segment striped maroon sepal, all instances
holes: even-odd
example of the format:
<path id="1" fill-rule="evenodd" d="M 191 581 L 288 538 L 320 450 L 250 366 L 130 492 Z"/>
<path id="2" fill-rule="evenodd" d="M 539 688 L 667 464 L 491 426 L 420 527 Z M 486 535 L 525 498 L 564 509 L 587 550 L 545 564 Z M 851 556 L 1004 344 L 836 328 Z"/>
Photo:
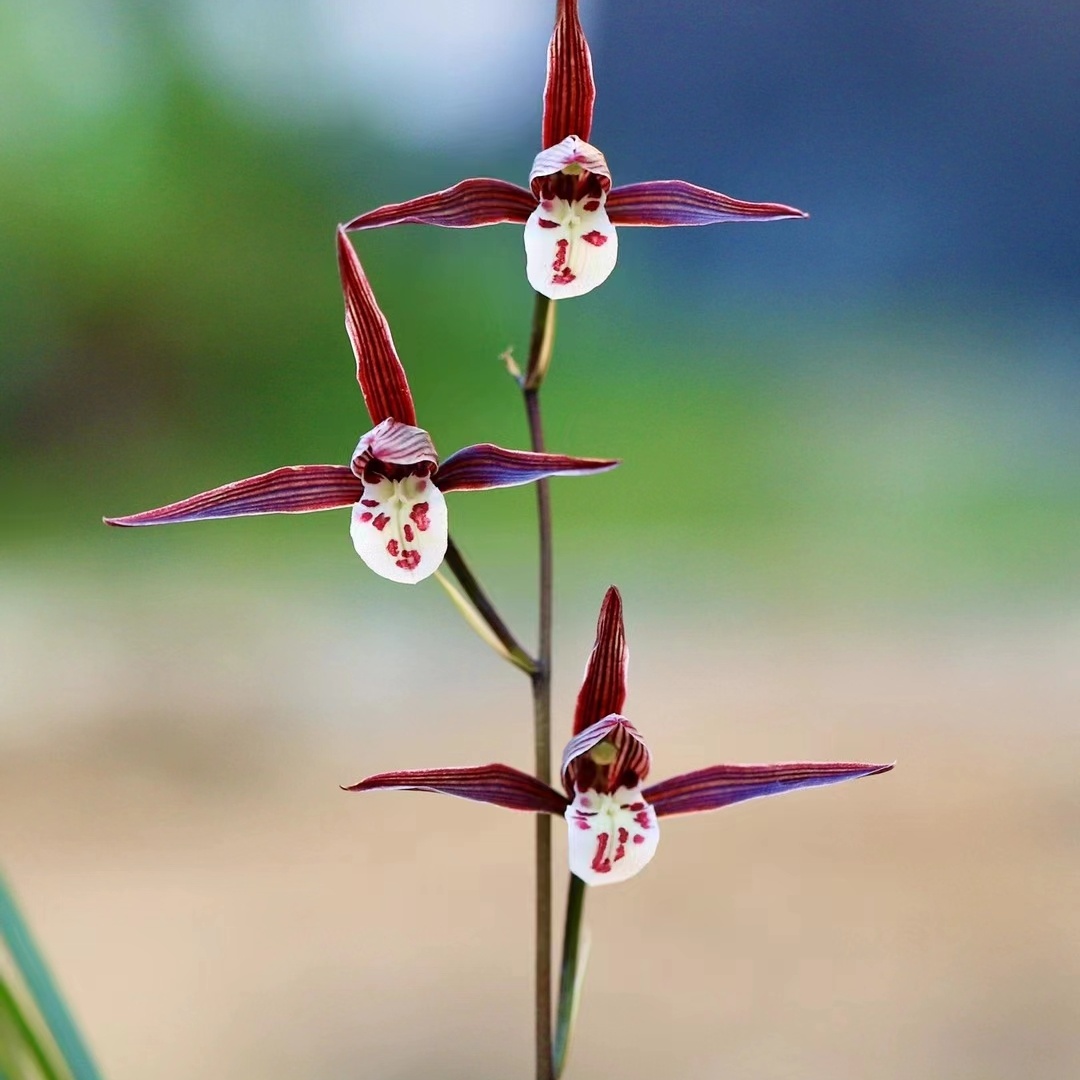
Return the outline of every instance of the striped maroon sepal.
<path id="1" fill-rule="evenodd" d="M 492 444 L 478 444 L 461 449 L 446 459 L 435 474 L 435 483 L 443 492 L 490 489 L 521 485 L 556 476 L 580 476 L 607 471 L 616 467 L 619 461 L 611 459 L 578 458 L 562 455 L 503 449 Z"/>
<path id="2" fill-rule="evenodd" d="M 579 19 L 578 0 L 558 0 L 555 28 L 550 42 L 544 98 L 542 133 L 542 147 L 546 149 L 573 134 L 588 141 L 591 129 L 596 91 L 589 48 Z"/>
<path id="3" fill-rule="evenodd" d="M 361 496 L 363 485 L 347 466 L 327 465 L 286 466 L 267 473 L 234 482 L 159 508 L 124 517 L 104 518 L 106 524 L 118 526 L 143 526 L 264 514 L 313 512 L 353 505 Z"/>
<path id="4" fill-rule="evenodd" d="M 595 642 L 587 664 L 583 682 L 577 701 L 573 731 L 575 736 L 605 717 L 621 713 L 625 702 L 628 664 L 628 651 L 624 628 L 621 597 L 617 587 L 611 586 L 603 599 L 597 626 Z"/>
<path id="5" fill-rule="evenodd" d="M 890 771 L 894 764 L 793 762 L 773 764 L 721 764 L 668 779 L 645 789 L 642 793 L 659 816 L 708 811 L 746 800 L 780 794 L 802 788 L 827 785 Z"/>
<path id="6" fill-rule="evenodd" d="M 423 224 L 454 228 L 468 228 L 505 223 L 524 223 L 536 205 L 536 199 L 527 189 L 503 180 L 486 178 L 469 178 L 447 189 L 400 203 L 387 205 L 358 216 L 343 227 L 347 232 L 403 224 Z"/>
<path id="7" fill-rule="evenodd" d="M 357 376 L 372 423 L 377 425 L 390 417 L 404 424 L 415 425 L 416 419 L 414 405 L 406 376 L 397 354 L 388 323 L 377 303 L 359 260 L 343 229 L 339 227 L 337 231 L 338 262 L 345 302 L 345 322 L 357 365 Z"/>
<path id="8" fill-rule="evenodd" d="M 612 715 L 600 720 L 573 737 L 564 749 L 561 768 L 561 776 L 566 791 L 572 798 L 576 792 L 589 790 L 609 794 L 620 788 L 636 789 L 647 776 L 651 767 L 651 754 L 644 740 L 631 723 L 624 716 Z"/>
<path id="9" fill-rule="evenodd" d="M 744 202 L 681 180 L 661 180 L 621 186 L 611 190 L 606 201 L 606 208 L 610 221 L 617 226 L 698 226 L 729 222 L 753 220 L 762 221 L 809 217 L 805 212 L 783 204 Z"/>
<path id="10" fill-rule="evenodd" d="M 389 772 L 373 775 L 343 790 L 360 792 L 378 790 L 416 790 L 451 795 L 475 801 L 489 803 L 510 809 L 562 815 L 568 803 L 564 797 L 534 777 L 501 763 L 475 767 Z"/>

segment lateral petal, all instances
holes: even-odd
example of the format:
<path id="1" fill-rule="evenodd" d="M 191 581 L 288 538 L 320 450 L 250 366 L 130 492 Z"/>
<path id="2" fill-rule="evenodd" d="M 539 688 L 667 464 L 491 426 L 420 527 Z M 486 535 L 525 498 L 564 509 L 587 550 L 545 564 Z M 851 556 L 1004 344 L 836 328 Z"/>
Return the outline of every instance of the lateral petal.
<path id="1" fill-rule="evenodd" d="M 337 231 L 338 260 L 345 301 L 345 322 L 357 365 L 357 377 L 372 423 L 377 425 L 390 417 L 406 425 L 416 425 L 415 408 L 406 376 L 397 354 L 387 320 L 378 305 L 357 255 L 340 225 Z"/>
<path id="2" fill-rule="evenodd" d="M 603 599 L 597 626 L 595 642 L 588 660 L 581 689 L 576 704 L 573 733 L 578 734 L 609 715 L 621 713 L 625 702 L 628 661 L 628 650 L 624 628 L 621 597 L 617 587 L 611 586 Z"/>
<path id="3" fill-rule="evenodd" d="M 578 0 L 558 0 L 554 32 L 549 46 L 542 129 L 542 144 L 545 149 L 571 135 L 577 135 L 586 141 L 589 137 L 592 123 L 595 92 L 590 51 L 579 19 Z"/>
<path id="4" fill-rule="evenodd" d="M 361 437 L 353 454 L 351 468 L 357 476 L 363 476 L 367 464 L 372 460 L 402 466 L 414 466 L 425 463 L 433 469 L 439 461 L 430 436 L 424 429 L 400 423 L 388 418 Z"/>
<path id="5" fill-rule="evenodd" d="M 389 772 L 373 775 L 343 790 L 360 792 L 378 790 L 415 790 L 452 795 L 470 800 L 489 803 L 510 809 L 562 815 L 568 800 L 545 784 L 524 772 L 502 764 L 490 764 L 476 767 Z"/>
<path id="6" fill-rule="evenodd" d="M 529 190 L 503 180 L 487 178 L 470 178 L 446 189 L 396 204 L 389 204 L 358 216 L 343 227 L 348 231 L 361 230 L 401 224 L 424 224 L 452 228 L 470 228 L 505 223 L 524 223 L 537 202 Z"/>
<path id="7" fill-rule="evenodd" d="M 658 816 L 707 811 L 750 799 L 779 794 L 801 788 L 827 785 L 890 771 L 894 764 L 793 762 L 772 764 L 720 764 L 671 778 L 645 789 L 643 795 L 654 807 Z"/>
<path id="8" fill-rule="evenodd" d="M 277 513 L 303 513 L 338 508 L 355 503 L 362 491 L 362 483 L 347 466 L 329 465 L 284 466 L 273 471 L 227 484 L 174 503 L 128 516 L 103 519 L 106 524 L 117 526 L 142 526 Z"/>
<path id="9" fill-rule="evenodd" d="M 601 794 L 591 791 L 579 792 L 565 812 L 568 829 L 568 859 L 571 871 L 588 885 L 603 885 L 624 881 L 640 872 L 655 854 L 659 839 L 659 830 L 655 813 L 637 788 L 620 788 L 611 794 Z"/>
<path id="10" fill-rule="evenodd" d="M 582 476 L 611 470 L 619 464 L 618 460 L 606 459 L 580 458 L 554 454 L 505 449 L 491 444 L 478 444 L 461 449 L 445 460 L 435 473 L 435 483 L 444 492 L 470 490 L 480 490 L 516 486 L 559 475 L 570 476 Z"/>
<path id="11" fill-rule="evenodd" d="M 644 740 L 630 721 L 617 713 L 600 720 L 573 737 L 564 749 L 561 767 L 561 778 L 567 794 L 573 797 L 576 791 L 591 790 L 609 794 L 620 787 L 636 788 L 647 777 L 651 767 L 651 754 Z"/>
<path id="12" fill-rule="evenodd" d="M 618 238 L 601 199 L 585 203 L 566 203 L 561 200 L 546 200 L 531 215 L 524 229 L 527 279 L 534 290 L 552 299 L 559 300 L 584 295 L 603 283 L 615 267 L 618 251 Z M 584 205 L 596 205 L 596 210 L 585 210 Z"/>
<path id="13" fill-rule="evenodd" d="M 611 190 L 608 196 L 607 208 L 611 223 L 622 226 L 697 226 L 728 222 L 752 220 L 762 221 L 809 217 L 805 212 L 783 204 L 744 202 L 682 180 L 661 180 L 621 186 Z"/>
<path id="14" fill-rule="evenodd" d="M 379 477 L 364 481 L 362 494 L 353 509 L 350 531 L 355 550 L 369 567 L 381 576 L 393 581 L 412 584 L 428 578 L 442 563 L 448 543 L 447 509 L 443 495 L 430 479 L 414 474 L 395 480 Z"/>

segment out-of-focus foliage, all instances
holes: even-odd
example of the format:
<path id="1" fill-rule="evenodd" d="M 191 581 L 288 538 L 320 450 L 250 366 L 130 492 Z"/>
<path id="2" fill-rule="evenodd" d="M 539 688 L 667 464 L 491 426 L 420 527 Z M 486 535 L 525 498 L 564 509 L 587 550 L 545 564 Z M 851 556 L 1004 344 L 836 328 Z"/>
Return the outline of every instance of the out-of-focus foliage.
<path id="1" fill-rule="evenodd" d="M 279 464 L 345 460 L 366 424 L 343 329 L 332 247 L 334 223 L 371 204 L 479 170 L 513 177 L 525 167 L 506 144 L 423 156 L 338 117 L 324 127 L 294 115 L 273 124 L 222 90 L 174 39 L 164 10 L 112 5 L 114 24 L 89 22 L 77 49 L 43 17 L 14 16 L 0 46 L 8 111 L 0 144 L 0 322 L 0 437 L 7 550 L 126 561 L 133 551 L 201 553 L 210 560 L 340 560 L 342 574 L 353 568 L 341 514 L 115 535 L 97 525 L 99 515 L 140 509 Z M 846 226 L 814 219 L 807 223 L 733 227 L 660 240 L 640 230 L 626 235 L 619 272 L 598 295 L 563 307 L 548 407 L 550 445 L 565 452 L 622 455 L 627 463 L 611 477 L 558 484 L 561 542 L 566 555 L 650 568 L 662 580 L 704 579 L 770 596 L 905 598 L 1058 593 L 1080 583 L 1075 528 L 1080 507 L 1080 439 L 1068 401 L 1076 388 L 1076 367 L 1062 366 L 1070 324 L 1023 323 L 1013 311 L 976 324 L 960 310 L 877 296 L 858 310 L 808 294 L 729 299 L 705 272 L 673 291 L 680 242 L 740 259 L 748 247 L 815 258 L 814 236 Z M 469 440 L 522 444 L 525 430 L 498 355 L 509 346 L 524 349 L 529 309 L 517 230 L 509 228 L 462 233 L 410 229 L 358 238 L 358 248 L 393 327 L 425 422 L 445 455 Z M 479 557 L 508 565 L 531 505 L 528 493 L 511 492 L 482 500 L 461 497 L 460 534 Z M 779 174 L 766 190 L 735 194 L 797 199 Z M 618 67 L 601 26 L 596 44 L 601 72 Z M 867 201 L 858 175 L 851 176 L 853 214 Z"/>

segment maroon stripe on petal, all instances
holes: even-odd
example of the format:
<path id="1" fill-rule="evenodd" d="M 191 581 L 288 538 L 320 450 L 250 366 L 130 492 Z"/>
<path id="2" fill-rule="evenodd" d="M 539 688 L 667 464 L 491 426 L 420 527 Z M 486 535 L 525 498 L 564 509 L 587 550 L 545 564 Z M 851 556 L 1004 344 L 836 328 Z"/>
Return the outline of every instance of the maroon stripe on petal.
<path id="1" fill-rule="evenodd" d="M 118 526 L 142 526 L 275 513 L 303 513 L 343 507 L 354 504 L 362 496 L 363 484 L 347 466 L 327 465 L 288 466 L 228 484 L 166 506 L 124 517 L 106 518 L 105 523 Z"/>
<path id="2" fill-rule="evenodd" d="M 658 816 L 714 810 L 740 801 L 783 793 L 801 788 L 826 785 L 890 771 L 894 764 L 796 762 L 758 765 L 721 764 L 665 780 L 644 790 L 642 794 L 653 806 Z"/>
<path id="3" fill-rule="evenodd" d="M 480 490 L 520 485 L 559 475 L 578 476 L 607 471 L 614 468 L 619 462 L 613 459 L 578 458 L 562 455 L 503 449 L 491 444 L 478 444 L 464 448 L 447 458 L 439 468 L 435 476 L 435 484 L 445 492 L 460 490 Z"/>
<path id="4" fill-rule="evenodd" d="M 555 28 L 550 42 L 545 90 L 542 132 L 542 150 L 554 145 L 571 135 L 577 135 L 587 143 L 591 129 L 595 92 L 590 51 L 579 19 L 578 0 L 558 0 Z"/>
<path id="5" fill-rule="evenodd" d="M 809 217 L 805 212 L 783 204 L 744 202 L 681 180 L 661 180 L 622 186 L 612 189 L 607 197 L 606 208 L 610 221 L 617 226 L 698 226 L 729 222 L 752 220 L 761 221 Z"/>
<path id="6" fill-rule="evenodd" d="M 621 597 L 617 587 L 611 586 L 605 595 L 598 620 L 595 642 L 588 661 L 582 686 L 577 699 L 573 730 L 574 736 L 611 714 L 621 714 L 625 703 L 628 660 L 628 650 L 624 629 Z"/>
<path id="7" fill-rule="evenodd" d="M 505 223 L 525 223 L 538 203 L 529 190 L 503 180 L 484 178 L 469 178 L 450 188 L 404 202 L 383 206 L 355 218 L 343 227 L 349 231 L 375 228 L 401 224 L 424 224 L 452 228 L 470 228 Z"/>
<path id="8" fill-rule="evenodd" d="M 345 302 L 345 322 L 357 365 L 357 376 L 372 423 L 376 425 L 389 418 L 414 427 L 416 423 L 415 409 L 406 376 L 397 354 L 387 320 L 379 307 L 357 256 L 343 229 L 339 227 L 337 231 L 338 262 Z"/>
<path id="9" fill-rule="evenodd" d="M 452 795 L 470 800 L 489 803 L 511 809 L 561 815 L 566 809 L 567 799 L 534 777 L 506 765 L 491 764 L 477 767 L 390 772 L 373 775 L 343 790 L 359 792 L 377 790 L 415 790 Z"/>

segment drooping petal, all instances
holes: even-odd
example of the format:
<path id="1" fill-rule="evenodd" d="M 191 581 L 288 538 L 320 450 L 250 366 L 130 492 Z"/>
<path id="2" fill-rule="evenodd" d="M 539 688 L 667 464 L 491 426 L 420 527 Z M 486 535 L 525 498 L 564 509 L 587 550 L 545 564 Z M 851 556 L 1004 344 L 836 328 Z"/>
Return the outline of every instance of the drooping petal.
<path id="1" fill-rule="evenodd" d="M 555 27 L 549 48 L 542 131 L 542 144 L 545 149 L 572 134 L 586 140 L 590 137 L 595 93 L 590 52 L 579 18 L 578 0 L 558 0 Z"/>
<path id="2" fill-rule="evenodd" d="M 559 300 L 584 295 L 603 283 L 614 269 L 618 252 L 618 239 L 600 198 L 584 202 L 567 202 L 559 199 L 545 200 L 530 217 L 524 231 L 527 279 L 534 290 L 552 299 Z"/>
<path id="3" fill-rule="evenodd" d="M 793 762 L 773 764 L 722 764 L 674 777 L 645 789 L 643 795 L 654 807 L 658 816 L 714 810 L 740 801 L 783 793 L 801 788 L 826 785 L 890 771 L 894 764 Z"/>
<path id="4" fill-rule="evenodd" d="M 574 736 L 564 749 L 561 768 L 562 781 L 567 792 L 572 798 L 577 791 L 590 790 L 610 794 L 620 787 L 635 788 L 647 777 L 651 766 L 650 752 L 642 737 L 626 718 L 616 714 L 604 718 Z"/>
<path id="5" fill-rule="evenodd" d="M 343 229 L 339 227 L 337 231 L 338 260 L 345 301 L 345 322 L 357 365 L 357 377 L 372 422 L 376 425 L 390 417 L 406 425 L 416 425 L 415 408 L 405 373 L 397 354 L 388 323 L 377 303 L 359 260 Z"/>
<path id="6" fill-rule="evenodd" d="M 621 713 L 625 702 L 628 661 L 628 651 L 624 628 L 621 597 L 617 587 L 611 586 L 603 599 L 597 626 L 595 642 L 587 663 L 582 686 L 577 699 L 573 731 L 576 736 L 608 715 Z"/>
<path id="7" fill-rule="evenodd" d="M 168 505 L 128 516 L 104 519 L 106 524 L 117 526 L 143 526 L 276 513 L 303 513 L 338 508 L 353 504 L 361 495 L 362 483 L 347 466 L 329 465 L 285 466 L 264 474 L 233 482 Z"/>
<path id="8" fill-rule="evenodd" d="M 372 460 L 402 466 L 413 466 L 425 463 L 433 469 L 438 464 L 438 458 L 430 436 L 424 429 L 400 423 L 388 418 L 361 437 L 352 457 L 352 469 L 357 476 L 363 476 L 367 465 Z"/>
<path id="9" fill-rule="evenodd" d="M 361 230 L 401 224 L 423 224 L 454 228 L 470 228 L 505 223 L 524 223 L 537 201 L 526 189 L 503 180 L 487 178 L 470 178 L 446 189 L 399 203 L 386 205 L 358 216 L 343 227 L 348 231 Z"/>
<path id="10" fill-rule="evenodd" d="M 505 449 L 491 444 L 477 444 L 458 451 L 445 460 L 435 473 L 435 482 L 443 492 L 466 490 L 480 490 L 521 485 L 557 475 L 580 476 L 612 470 L 619 462 L 615 459 L 578 458 L 562 455 Z"/>
<path id="11" fill-rule="evenodd" d="M 565 812 L 568 829 L 568 858 L 571 871 L 588 885 L 600 885 L 621 882 L 637 874 L 652 859 L 658 845 L 659 831 L 656 815 L 637 788 L 620 788 L 609 795 L 590 791 L 578 792 Z"/>
<path id="12" fill-rule="evenodd" d="M 805 212 L 782 204 L 744 202 L 681 180 L 661 180 L 621 186 L 610 190 L 607 202 L 607 212 L 612 223 L 619 226 L 697 226 L 728 222 L 755 220 L 761 221 L 809 217 Z"/>
<path id="13" fill-rule="evenodd" d="M 611 188 L 611 175 L 604 156 L 598 149 L 576 135 L 569 135 L 558 143 L 543 150 L 535 157 L 529 176 L 531 190 L 538 200 L 544 193 L 544 179 L 562 174 L 566 179 L 593 177 L 601 190 L 605 195 Z"/>
<path id="14" fill-rule="evenodd" d="M 443 494 L 429 478 L 415 475 L 407 475 L 400 479 L 373 478 L 364 480 L 362 495 L 353 509 L 350 532 L 355 549 L 365 563 L 379 575 L 397 582 L 416 583 L 432 575 L 444 559 L 448 540 L 447 510 Z"/>
<path id="15" fill-rule="evenodd" d="M 349 791 L 398 790 L 416 790 L 451 795 L 475 801 L 490 803 L 510 809 L 562 815 L 568 802 L 564 797 L 534 777 L 504 764 L 491 764 L 484 766 L 380 773 L 369 777 L 344 789 Z"/>

